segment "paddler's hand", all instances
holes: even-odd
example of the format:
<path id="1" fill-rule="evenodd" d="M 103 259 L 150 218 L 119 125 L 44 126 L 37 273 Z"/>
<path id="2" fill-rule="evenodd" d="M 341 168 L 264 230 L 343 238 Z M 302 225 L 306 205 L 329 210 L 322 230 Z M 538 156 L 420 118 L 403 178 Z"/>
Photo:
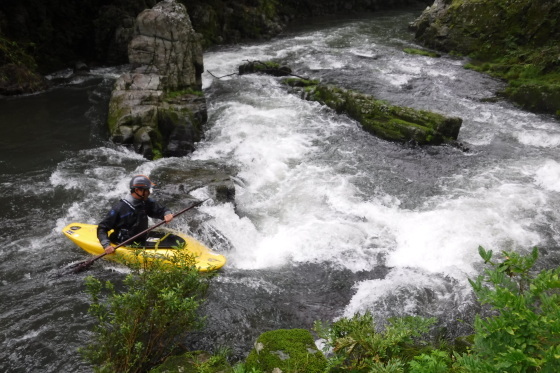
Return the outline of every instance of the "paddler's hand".
<path id="1" fill-rule="evenodd" d="M 104 248 L 106 254 L 110 254 L 114 253 L 116 249 L 113 246 L 109 245 Z"/>
<path id="2" fill-rule="evenodd" d="M 166 224 L 172 221 L 174 216 L 172 215 L 174 214 L 168 214 L 164 216 L 164 220 Z"/>

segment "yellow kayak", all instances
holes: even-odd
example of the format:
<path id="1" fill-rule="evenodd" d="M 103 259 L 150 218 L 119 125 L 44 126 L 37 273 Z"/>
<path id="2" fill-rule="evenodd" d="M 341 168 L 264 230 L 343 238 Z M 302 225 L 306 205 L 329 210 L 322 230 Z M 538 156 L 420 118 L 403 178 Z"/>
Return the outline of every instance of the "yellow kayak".
<path id="1" fill-rule="evenodd" d="M 177 247 L 184 245 L 185 249 L 195 257 L 195 265 L 198 270 L 202 272 L 216 270 L 222 267 L 226 262 L 226 258 L 222 255 L 213 252 L 204 245 L 195 239 L 180 232 L 168 229 L 157 229 L 148 233 L 145 248 L 141 249 L 125 246 L 116 249 L 114 254 L 106 255 L 105 258 L 117 261 L 135 260 L 146 261 L 152 261 L 155 259 L 164 259 L 174 256 L 177 251 Z M 103 254 L 104 250 L 97 237 L 97 225 L 78 223 L 72 223 L 63 228 L 63 234 L 77 245 L 86 251 L 92 254 L 97 255 Z"/>

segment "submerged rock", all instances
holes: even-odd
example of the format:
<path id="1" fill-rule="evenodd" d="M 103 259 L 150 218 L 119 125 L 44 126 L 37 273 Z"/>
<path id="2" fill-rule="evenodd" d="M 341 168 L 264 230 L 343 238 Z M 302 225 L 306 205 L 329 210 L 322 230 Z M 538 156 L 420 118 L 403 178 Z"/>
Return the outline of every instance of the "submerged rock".
<path id="1" fill-rule="evenodd" d="M 277 63 L 269 61 L 261 62 L 263 61 L 249 61 L 239 66 L 238 70 L 240 75 L 259 73 L 280 77 L 281 76 L 287 76 L 292 74 L 292 71 L 290 67 L 281 65 Z"/>
<path id="2" fill-rule="evenodd" d="M 304 99 L 316 101 L 328 106 L 337 112 L 346 114 L 360 123 L 365 130 L 382 139 L 399 142 L 411 142 L 421 145 L 432 145 L 451 144 L 455 145 L 462 123 L 462 119 L 455 117 L 449 117 L 436 113 L 404 107 L 390 105 L 386 101 L 377 100 L 372 96 L 353 91 L 340 88 L 330 85 L 322 85 L 315 81 L 306 81 L 299 79 L 290 79 L 285 82 L 299 91 Z"/>
<path id="3" fill-rule="evenodd" d="M 192 152 L 203 134 L 202 127 L 207 120 L 206 103 L 201 91 L 201 75 L 203 70 L 202 51 L 198 37 L 193 30 L 185 7 L 174 0 L 164 0 L 152 8 L 144 11 L 137 18 L 137 34 L 129 45 L 129 57 L 133 70 L 122 75 L 117 79 L 109 104 L 108 124 L 112 140 L 116 143 L 132 146 L 135 151 L 150 159 L 166 156 L 183 156 Z"/>

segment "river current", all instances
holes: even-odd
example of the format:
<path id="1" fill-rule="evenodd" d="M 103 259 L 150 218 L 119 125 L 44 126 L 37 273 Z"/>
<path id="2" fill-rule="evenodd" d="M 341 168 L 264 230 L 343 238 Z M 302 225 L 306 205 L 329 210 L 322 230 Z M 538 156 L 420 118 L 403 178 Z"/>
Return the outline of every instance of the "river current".
<path id="1" fill-rule="evenodd" d="M 169 171 L 214 167 L 236 170 L 232 177 L 236 186 L 235 204 L 207 201 L 197 212 L 176 220 L 173 227 L 190 233 L 229 259 L 213 282 L 204 309 L 208 326 L 185 341 L 190 347 L 210 350 L 227 345 L 239 359 L 247 354 L 259 333 L 278 328 L 311 328 L 315 320 L 327 321 L 370 309 L 380 322 L 391 316 L 416 315 L 437 317 L 443 334 L 449 337 L 471 332 L 467 322 L 476 310 L 468 281 L 483 269 L 477 248 L 524 251 L 538 245 L 543 266 L 558 265 L 560 168 L 560 122 L 549 116 L 528 113 L 494 97 L 504 83 L 464 68 L 466 60 L 448 56 L 433 58 L 403 53 L 403 48 L 417 46 L 406 26 L 420 11 L 379 13 L 352 19 L 319 19 L 295 27 L 269 42 L 217 48 L 205 53 L 203 83 L 208 102 L 209 119 L 204 138 L 191 156 L 148 161 L 128 150 L 108 142 L 105 121 L 110 90 L 120 68 L 96 69 L 89 76 L 73 79 L 69 84 L 34 95 L 0 99 L 0 235 L 2 239 L 0 269 L 0 372 L 91 372 L 76 350 L 89 342 L 94 321 L 86 314 L 89 300 L 82 281 L 87 274 L 117 282 L 128 271 L 114 263 L 99 261 L 89 273 L 56 278 L 55 274 L 67 264 L 88 258 L 86 253 L 61 236 L 61 229 L 71 221 L 97 223 L 112 203 L 126 194 L 128 181 L 133 174 L 149 174 L 159 183 L 153 195 L 177 212 L 193 198 L 206 198 L 210 192 L 204 187 L 187 192 L 164 182 Z M 245 60 L 273 60 L 285 63 L 297 74 L 373 95 L 391 103 L 463 118 L 459 139 L 469 149 L 468 153 L 453 147 L 416 147 L 379 140 L 361 129 L 355 121 L 288 92 L 278 78 L 261 75 L 232 75 Z"/>

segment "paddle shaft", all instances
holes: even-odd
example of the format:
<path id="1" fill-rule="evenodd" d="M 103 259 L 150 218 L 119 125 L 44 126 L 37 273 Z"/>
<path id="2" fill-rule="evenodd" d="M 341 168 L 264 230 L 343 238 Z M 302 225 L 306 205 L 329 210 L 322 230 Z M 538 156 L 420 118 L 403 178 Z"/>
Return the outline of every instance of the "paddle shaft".
<path id="1" fill-rule="evenodd" d="M 132 242 L 136 239 L 144 235 L 154 229 L 166 223 L 162 221 L 156 224 L 126 240 L 114 247 L 115 250 L 127 244 Z M 108 254 L 105 252 L 98 255 L 86 261 L 80 262 L 82 263 L 77 263 L 75 268 L 73 272 L 77 273 L 84 270 L 90 266 L 97 260 L 103 257 Z M 193 208 L 200 205 L 208 199 L 200 201 L 180 211 L 173 215 L 174 218 Z"/>

